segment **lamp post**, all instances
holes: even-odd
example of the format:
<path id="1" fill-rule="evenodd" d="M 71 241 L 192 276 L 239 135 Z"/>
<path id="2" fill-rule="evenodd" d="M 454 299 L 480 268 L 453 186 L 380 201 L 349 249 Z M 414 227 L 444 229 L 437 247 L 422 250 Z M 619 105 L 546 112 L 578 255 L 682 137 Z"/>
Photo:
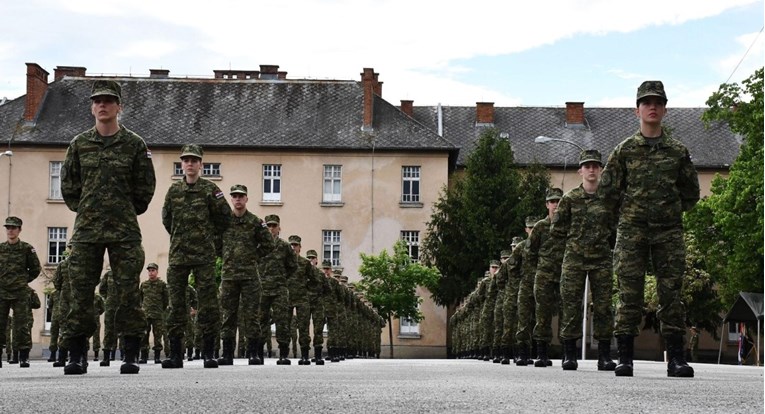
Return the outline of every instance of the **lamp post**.
<path id="1" fill-rule="evenodd" d="M 10 185 L 11 183 L 10 168 L 10 163 L 9 161 L 9 165 L 8 186 L 8 205 L 7 216 L 10 216 L 10 212 L 11 198 L 10 200 L 11 192 Z M 3 151 L 5 152 L 0 153 L 0 157 L 5 156 L 9 157 L 13 156 L 13 151 L 9 150 Z"/>
<path id="2" fill-rule="evenodd" d="M 586 340 L 587 308 L 587 293 L 589 289 L 589 276 L 586 276 L 583 297 L 583 309 L 582 332 L 582 360 L 586 360 Z M 562 142 L 573 146 L 577 148 L 581 151 L 585 150 L 582 146 L 572 141 L 558 138 L 554 138 L 540 135 L 534 139 L 535 143 Z M 564 155 L 564 166 L 563 177 L 561 187 L 563 187 L 565 177 L 566 165 L 566 159 Z"/>

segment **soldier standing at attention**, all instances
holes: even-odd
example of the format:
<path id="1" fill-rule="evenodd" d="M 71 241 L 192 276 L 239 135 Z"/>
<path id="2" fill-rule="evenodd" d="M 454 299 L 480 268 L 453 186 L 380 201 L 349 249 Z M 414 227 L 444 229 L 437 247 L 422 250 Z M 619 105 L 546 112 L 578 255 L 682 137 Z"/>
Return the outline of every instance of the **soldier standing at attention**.
<path id="1" fill-rule="evenodd" d="M 229 189 L 233 208 L 231 225 L 223 235 L 223 255 L 221 285 L 221 297 L 222 317 L 221 336 L 223 343 L 222 356 L 218 361 L 219 365 L 233 365 L 237 327 L 245 326 L 245 330 L 240 330 L 240 336 L 246 336 L 249 356 L 249 365 L 263 365 L 256 350 L 259 345 L 262 349 L 263 342 L 260 331 L 259 311 L 261 298 L 261 280 L 258 271 L 258 264 L 273 248 L 273 239 L 264 222 L 258 216 L 247 210 L 248 194 L 247 186 L 236 184 Z"/>
<path id="2" fill-rule="evenodd" d="M 576 342 L 582 337 L 583 303 L 583 294 L 585 287 L 585 280 L 589 277 L 593 308 L 594 337 L 598 342 L 598 359 L 597 368 L 601 371 L 613 371 L 617 365 L 611 360 L 610 353 L 611 340 L 613 333 L 613 315 L 612 300 L 613 280 L 611 246 L 612 235 L 616 233 L 612 210 L 608 209 L 602 197 L 596 194 L 602 170 L 601 154 L 596 150 L 581 151 L 578 171 L 582 179 L 582 184 L 566 193 L 561 200 L 554 216 L 550 230 L 551 236 L 565 240 L 565 250 L 562 267 L 560 287 L 562 314 L 560 333 L 564 349 L 563 370 L 576 370 L 578 366 Z"/>
<path id="3" fill-rule="evenodd" d="M 310 365 L 309 353 L 311 341 L 309 333 L 310 321 L 310 309 L 308 291 L 308 287 L 314 276 L 313 272 L 314 268 L 310 261 L 300 255 L 301 249 L 301 238 L 296 235 L 291 235 L 288 239 L 297 259 L 297 269 L 288 280 L 288 285 L 290 304 L 290 314 L 294 308 L 295 314 L 291 321 L 296 322 L 290 326 L 291 333 L 297 331 L 301 355 L 298 365 Z"/>
<path id="4" fill-rule="evenodd" d="M 214 356 L 216 337 L 220 322 L 220 308 L 215 277 L 215 265 L 216 257 L 222 256 L 222 236 L 231 223 L 231 209 L 222 191 L 213 182 L 201 177 L 203 149 L 195 143 L 183 146 L 180 156 L 184 177 L 171 185 L 167 192 L 162 210 L 162 222 L 170 237 L 169 264 L 167 275 L 170 297 L 170 308 L 167 325 L 171 348 L 170 357 L 162 362 L 162 368 L 183 368 L 183 335 L 188 319 L 187 285 L 189 276 L 193 271 L 199 305 L 197 320 L 202 337 L 202 351 L 205 368 L 218 368 L 218 363 Z"/>
<path id="5" fill-rule="evenodd" d="M 121 111 L 121 88 L 115 81 L 98 80 L 93 83 L 91 111 L 95 119 L 95 126 L 75 137 L 69 145 L 61 171 L 61 191 L 68 208 L 76 213 L 70 262 L 71 297 L 64 340 L 72 357 L 63 372 L 68 375 L 85 373 L 83 362 L 88 337 L 95 329 L 93 301 L 95 287 L 99 282 L 105 250 L 107 251 L 117 287 L 117 301 L 115 323 L 123 336 L 126 358 L 120 369 L 120 373 L 139 373 L 137 357 L 146 322 L 140 304 L 139 281 L 145 257 L 137 216 L 145 212 L 153 196 L 155 188 L 155 176 L 150 152 L 142 138 L 119 124 L 118 116 Z"/>
<path id="6" fill-rule="evenodd" d="M 99 366 L 110 366 L 110 361 L 115 359 L 117 346 L 117 337 L 118 333 L 115 326 L 114 319 L 117 303 L 117 289 L 114 280 L 113 273 L 110 269 L 105 272 L 101 278 L 98 290 L 99 294 L 104 300 L 104 329 L 103 352 L 103 358 Z"/>
<path id="7" fill-rule="evenodd" d="M 314 250 L 307 250 L 306 257 L 310 262 L 312 266 L 313 277 L 308 287 L 308 292 L 309 304 L 313 325 L 313 339 L 314 357 L 311 361 L 319 365 L 324 365 L 324 361 L 321 356 L 324 342 L 324 336 L 323 332 L 326 321 L 324 302 L 324 296 L 329 295 L 330 291 L 329 283 L 324 276 L 324 274 L 318 267 L 318 253 Z"/>
<path id="8" fill-rule="evenodd" d="M 671 136 L 669 131 L 662 126 L 662 121 L 667 112 L 667 97 L 661 81 L 645 81 L 638 87 L 635 113 L 639 121 L 639 130 L 616 147 L 610 155 L 603 173 L 599 189 L 618 215 L 617 233 L 613 263 L 619 294 L 614 333 L 617 339 L 619 363 L 615 370 L 615 376 L 633 376 L 634 337 L 639 334 L 644 298 L 645 276 L 650 258 L 656 278 L 660 311 L 657 315 L 661 323 L 660 331 L 667 345 L 668 365 L 667 372 L 669 377 L 694 377 L 694 369 L 687 364 L 684 357 L 685 308 L 680 296 L 685 266 L 685 245 L 683 235 L 682 213 L 688 211 L 698 202 L 700 195 L 698 177 L 687 148 Z"/>
<path id="9" fill-rule="evenodd" d="M 516 361 L 516 366 L 526 366 L 534 362 L 530 357 L 531 336 L 535 321 L 535 302 L 533 292 L 534 280 L 536 269 L 536 262 L 533 262 L 529 256 L 529 237 L 519 243 L 516 248 L 519 249 L 521 260 L 521 277 L 519 282 L 517 302 L 517 330 L 515 336 L 518 358 Z M 530 237 L 534 226 L 538 220 L 530 216 L 525 218 L 525 228 L 526 234 Z"/>
<path id="10" fill-rule="evenodd" d="M 273 248 L 261 263 L 260 272 L 262 284 L 262 296 L 260 309 L 261 315 L 260 325 L 263 339 L 270 340 L 270 321 L 272 317 L 276 327 L 276 337 L 280 355 L 277 365 L 291 365 L 288 356 L 289 352 L 290 334 L 289 291 L 287 286 L 288 278 L 294 274 L 298 266 L 297 257 L 290 245 L 279 237 L 280 230 L 280 218 L 276 215 L 267 215 L 265 221 L 274 241 Z M 257 349 L 263 360 L 263 347 Z"/>
<path id="11" fill-rule="evenodd" d="M 23 241 L 19 238 L 23 223 L 20 218 L 11 216 L 5 219 L 7 240 L 0 245 L 0 355 L 2 351 L 2 346 L 7 346 L 6 330 L 9 312 L 13 310 L 14 320 L 13 337 L 16 342 L 20 361 L 24 361 L 28 367 L 29 352 L 32 344 L 28 322 L 30 302 L 28 284 L 38 276 L 41 270 L 41 266 L 35 250 L 30 244 Z M 2 367 L 2 362 L 0 358 L 0 367 Z"/>
<path id="12" fill-rule="evenodd" d="M 521 279 L 522 253 L 518 246 L 523 240 L 518 236 L 512 238 L 511 247 L 512 251 L 506 252 L 507 256 L 503 262 L 499 272 L 497 276 L 503 280 L 501 290 L 498 294 L 498 298 L 497 307 L 501 316 L 495 316 L 495 325 L 500 320 L 499 332 L 502 351 L 502 358 L 499 362 L 505 365 L 509 364 L 511 359 L 515 360 L 515 353 L 513 347 L 516 340 L 515 336 L 518 323 L 518 298 L 519 286 Z"/>
<path id="13" fill-rule="evenodd" d="M 163 348 L 162 340 L 166 333 L 164 318 L 169 302 L 169 292 L 166 282 L 162 280 L 158 277 L 158 265 L 155 263 L 149 263 L 146 268 L 148 275 L 148 279 L 141 283 L 140 287 L 142 302 L 142 307 L 145 313 L 147 321 L 147 328 L 142 341 L 140 363 L 146 363 L 148 358 L 149 335 L 153 330 L 154 349 L 154 364 L 161 364 L 160 353 Z"/>

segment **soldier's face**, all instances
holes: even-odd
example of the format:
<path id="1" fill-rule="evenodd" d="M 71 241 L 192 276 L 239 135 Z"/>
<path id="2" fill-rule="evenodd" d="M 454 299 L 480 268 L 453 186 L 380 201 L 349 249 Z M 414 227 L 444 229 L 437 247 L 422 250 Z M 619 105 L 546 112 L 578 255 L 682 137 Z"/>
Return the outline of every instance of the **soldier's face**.
<path id="1" fill-rule="evenodd" d="M 501 257 L 500 260 L 501 263 L 505 263 L 508 259 L 508 257 Z"/>
<path id="2" fill-rule="evenodd" d="M 240 210 L 240 211 L 245 209 L 248 199 L 247 195 L 245 195 L 240 193 L 236 193 L 231 195 L 232 203 L 235 210 Z"/>
<path id="3" fill-rule="evenodd" d="M 578 170 L 584 181 L 592 183 L 598 183 L 602 172 L 602 168 L 600 164 L 596 162 L 589 162 L 582 164 Z"/>
<path id="4" fill-rule="evenodd" d="M 300 244 L 296 244 L 292 243 L 291 246 L 294 252 L 299 255 L 301 250 L 301 246 Z"/>
<path id="5" fill-rule="evenodd" d="M 490 266 L 490 274 L 493 275 L 498 271 L 499 267 L 497 266 Z"/>
<path id="6" fill-rule="evenodd" d="M 546 205 L 548 212 L 549 217 L 552 217 L 554 213 L 557 208 L 559 201 L 560 200 L 548 200 L 550 201 L 546 201 Z"/>
<path id="7" fill-rule="evenodd" d="M 194 178 L 199 177 L 202 169 L 203 164 L 201 159 L 196 157 L 188 156 L 181 159 L 182 168 L 186 177 L 189 178 Z"/>
<path id="8" fill-rule="evenodd" d="M 118 115 L 121 110 L 121 106 L 115 97 L 107 95 L 103 96 L 97 96 L 92 99 L 91 111 L 96 120 L 100 122 L 108 122 L 116 120 Z"/>
<path id="9" fill-rule="evenodd" d="M 659 125 L 667 112 L 666 103 L 661 97 L 647 97 L 642 99 L 641 99 L 636 109 L 636 115 L 642 123 Z"/>
<path id="10" fill-rule="evenodd" d="M 157 279 L 158 277 L 158 270 L 153 268 L 148 268 L 147 271 L 149 279 L 153 281 Z"/>
<path id="11" fill-rule="evenodd" d="M 312 258 L 309 259 L 309 260 L 313 266 L 317 266 L 318 262 L 318 258 L 314 257 Z"/>
<path id="12" fill-rule="evenodd" d="M 269 223 L 271 224 L 267 224 L 268 229 L 272 236 L 278 236 L 280 232 L 280 227 L 278 224 L 274 223 Z"/>
<path id="13" fill-rule="evenodd" d="M 6 229 L 7 239 L 9 243 L 14 243 L 19 238 L 19 234 L 21 230 L 21 228 L 16 226 L 5 226 Z"/>
<path id="14" fill-rule="evenodd" d="M 526 227 L 525 230 L 528 236 L 529 235 L 530 235 L 533 229 L 533 227 Z"/>

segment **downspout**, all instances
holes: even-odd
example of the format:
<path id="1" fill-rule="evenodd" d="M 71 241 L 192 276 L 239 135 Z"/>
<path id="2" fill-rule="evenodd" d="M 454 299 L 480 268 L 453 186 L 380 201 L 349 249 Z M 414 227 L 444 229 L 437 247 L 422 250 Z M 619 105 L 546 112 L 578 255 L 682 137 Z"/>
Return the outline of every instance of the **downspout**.
<path id="1" fill-rule="evenodd" d="M 437 106 L 437 122 L 438 134 L 439 136 L 443 137 L 443 113 L 441 103 L 440 105 L 440 101 Z"/>
<path id="2" fill-rule="evenodd" d="M 372 158 L 371 181 L 371 245 L 371 250 L 370 254 L 375 254 L 375 206 L 374 202 L 375 180 L 375 137 L 373 134 L 372 139 Z"/>

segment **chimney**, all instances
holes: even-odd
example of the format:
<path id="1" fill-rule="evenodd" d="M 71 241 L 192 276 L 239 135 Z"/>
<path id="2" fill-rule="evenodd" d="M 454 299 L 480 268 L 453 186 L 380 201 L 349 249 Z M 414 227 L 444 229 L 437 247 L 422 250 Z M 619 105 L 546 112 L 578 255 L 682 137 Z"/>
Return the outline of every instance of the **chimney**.
<path id="1" fill-rule="evenodd" d="M 241 80 L 258 79 L 259 71 L 243 70 L 213 70 L 215 79 L 220 79 L 235 80 L 233 79 Z"/>
<path id="2" fill-rule="evenodd" d="M 566 126 L 584 126 L 584 102 L 566 102 Z"/>
<path id="3" fill-rule="evenodd" d="M 374 68 L 363 68 L 363 72 L 361 74 L 361 78 L 363 93 L 363 117 L 362 130 L 373 130 L 373 121 L 374 99 L 375 91 L 380 88 L 378 85 L 377 78 L 378 74 L 374 72 Z"/>
<path id="4" fill-rule="evenodd" d="M 476 102 L 476 125 L 485 124 L 494 124 L 494 102 Z"/>
<path id="5" fill-rule="evenodd" d="M 379 96 L 381 97 L 382 95 L 382 86 L 383 82 L 379 82 L 378 79 L 379 73 L 374 73 L 374 93 Z"/>
<path id="6" fill-rule="evenodd" d="M 413 100 L 401 100 L 401 105 L 400 107 L 401 111 L 410 117 L 413 117 Z"/>
<path id="7" fill-rule="evenodd" d="M 282 80 L 286 80 L 287 75 L 287 71 L 280 71 L 278 72 L 277 73 L 277 79 Z"/>
<path id="8" fill-rule="evenodd" d="M 168 78 L 169 76 L 169 70 L 165 69 L 150 69 L 150 78 Z"/>
<path id="9" fill-rule="evenodd" d="M 23 117 L 25 121 L 33 121 L 38 112 L 48 87 L 48 77 L 49 73 L 35 63 L 26 63 L 27 69 L 27 80 L 25 104 L 25 108 Z"/>
<path id="10" fill-rule="evenodd" d="M 260 65 L 260 75 L 259 79 L 278 79 L 278 71 L 279 65 Z"/>
<path id="11" fill-rule="evenodd" d="M 62 66 L 57 66 L 54 70 L 54 81 L 57 81 L 61 79 L 66 76 L 81 77 L 86 76 L 86 67 Z"/>

